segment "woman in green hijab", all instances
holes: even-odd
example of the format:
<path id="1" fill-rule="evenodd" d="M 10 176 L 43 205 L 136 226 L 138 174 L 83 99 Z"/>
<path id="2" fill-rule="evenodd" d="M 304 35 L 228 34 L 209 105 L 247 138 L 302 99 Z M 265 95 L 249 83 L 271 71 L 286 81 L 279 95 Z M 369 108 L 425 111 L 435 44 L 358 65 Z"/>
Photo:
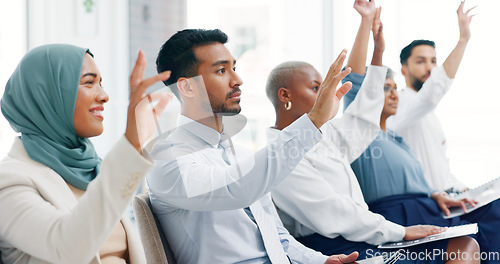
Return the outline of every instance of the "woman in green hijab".
<path id="1" fill-rule="evenodd" d="M 162 113 L 170 97 L 165 94 L 156 92 L 154 96 L 145 96 L 146 89 L 154 83 L 168 79 L 169 71 L 147 79 L 143 79 L 146 62 L 141 51 L 130 78 L 130 100 L 125 134 L 102 162 L 88 138 L 102 134 L 104 104 L 110 99 L 101 86 L 101 75 L 89 50 L 70 45 L 54 44 L 35 48 L 26 54 L 8 81 L 1 103 L 2 113 L 15 131 L 22 134 L 15 141 L 7 157 L 0 162 L 0 247 L 3 263 L 145 263 L 144 252 L 137 237 L 126 218 L 122 216 L 140 184 L 152 165 L 152 160 L 141 156 L 141 147 L 156 129 L 153 122 L 149 125 L 144 121 Z M 149 100 L 159 101 L 153 111 L 149 106 Z"/>

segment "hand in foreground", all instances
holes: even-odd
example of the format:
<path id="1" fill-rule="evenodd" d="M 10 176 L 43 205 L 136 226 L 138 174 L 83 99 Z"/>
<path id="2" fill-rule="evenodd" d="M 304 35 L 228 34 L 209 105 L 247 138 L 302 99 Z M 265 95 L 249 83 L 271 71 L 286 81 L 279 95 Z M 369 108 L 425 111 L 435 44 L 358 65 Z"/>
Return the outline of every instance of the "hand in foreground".
<path id="1" fill-rule="evenodd" d="M 342 66 L 346 56 L 346 51 L 345 48 L 331 66 L 322 84 L 320 85 L 315 103 L 308 115 L 310 119 L 318 129 L 325 123 L 336 115 L 339 108 L 340 100 L 350 89 L 352 86 L 352 82 L 346 82 L 337 90 L 336 88 L 340 81 L 348 75 L 351 71 L 350 66 L 341 72 Z"/>
<path id="2" fill-rule="evenodd" d="M 138 57 L 135 65 L 130 77 L 130 90 L 127 123 L 125 134 L 125 136 L 132 145 L 136 148 L 138 152 L 141 152 L 141 145 L 145 145 L 154 135 L 157 130 L 155 119 L 157 120 L 165 108 L 172 96 L 164 92 L 158 92 L 148 95 L 145 94 L 147 88 L 160 81 L 168 80 L 170 72 L 164 72 L 144 80 L 144 73 L 146 66 L 146 60 L 142 51 L 139 51 Z M 154 101 L 158 101 L 155 107 L 151 110 L 150 103 Z"/>
<path id="3" fill-rule="evenodd" d="M 466 203 L 474 207 L 478 202 L 472 199 L 468 199 L 466 198 L 459 200 L 455 200 L 450 197 L 447 193 L 443 192 L 436 192 L 431 194 L 431 198 L 435 200 L 438 205 L 438 207 L 442 210 L 445 215 L 449 215 L 451 211 L 447 208 L 456 207 L 460 207 L 463 209 L 464 213 L 467 213 Z"/>
<path id="4" fill-rule="evenodd" d="M 415 225 L 413 226 L 405 227 L 405 235 L 403 239 L 406 240 L 413 240 L 422 238 L 427 236 L 444 232 L 447 228 L 446 227 L 442 227 L 429 225 Z"/>
<path id="5" fill-rule="evenodd" d="M 351 263 L 355 261 L 358 258 L 359 254 L 359 253 L 355 251 L 349 255 L 348 256 L 344 254 L 337 255 L 333 255 L 328 258 L 325 262 L 325 264 L 336 264 Z"/>
<path id="6" fill-rule="evenodd" d="M 375 0 L 371 0 L 367 2 L 366 0 L 355 0 L 354 6 L 353 6 L 356 11 L 361 15 L 363 19 L 367 19 L 371 21 L 374 17 L 376 12 L 376 9 Z"/>
<path id="7" fill-rule="evenodd" d="M 469 16 L 469 12 L 478 6 L 475 6 L 471 8 L 464 12 L 464 7 L 465 1 L 466 0 L 462 1 L 457 11 L 458 20 L 460 33 L 460 40 L 468 41 L 469 40 L 471 35 L 470 30 L 470 25 L 472 18 L 474 15 Z"/>

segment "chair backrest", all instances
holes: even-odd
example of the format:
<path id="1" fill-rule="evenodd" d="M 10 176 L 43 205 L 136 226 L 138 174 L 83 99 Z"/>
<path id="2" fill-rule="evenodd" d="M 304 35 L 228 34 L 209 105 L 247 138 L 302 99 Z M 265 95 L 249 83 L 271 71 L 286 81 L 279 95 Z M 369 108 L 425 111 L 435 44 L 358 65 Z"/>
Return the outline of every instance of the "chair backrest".
<path id="1" fill-rule="evenodd" d="M 139 232 L 145 251 L 147 263 L 159 263 L 176 264 L 175 258 L 161 227 L 161 226 L 157 218 L 152 211 L 148 193 L 144 194 L 140 194 L 135 197 L 133 203 L 133 207 Z"/>

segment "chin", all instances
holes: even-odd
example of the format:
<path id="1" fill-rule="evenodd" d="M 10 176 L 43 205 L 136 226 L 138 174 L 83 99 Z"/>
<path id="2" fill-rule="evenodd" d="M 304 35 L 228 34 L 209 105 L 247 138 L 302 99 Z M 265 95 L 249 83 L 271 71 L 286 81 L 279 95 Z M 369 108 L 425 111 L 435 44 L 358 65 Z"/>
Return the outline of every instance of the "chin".
<path id="1" fill-rule="evenodd" d="M 101 128 L 97 128 L 89 129 L 86 134 L 87 134 L 86 138 L 89 138 L 99 136 L 103 133 L 103 127 L 99 127 Z"/>
<path id="2" fill-rule="evenodd" d="M 241 112 L 241 108 L 236 108 L 238 109 L 227 109 L 221 112 L 216 113 L 219 115 L 226 116 L 233 116 L 239 114 Z"/>

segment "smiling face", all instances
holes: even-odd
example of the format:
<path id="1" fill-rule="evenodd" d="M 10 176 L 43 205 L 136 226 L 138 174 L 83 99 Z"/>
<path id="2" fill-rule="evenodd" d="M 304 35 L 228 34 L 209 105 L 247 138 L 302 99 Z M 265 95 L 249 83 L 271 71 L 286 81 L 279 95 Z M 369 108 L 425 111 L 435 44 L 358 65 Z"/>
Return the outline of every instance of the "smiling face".
<path id="1" fill-rule="evenodd" d="M 395 115 L 397 111 L 398 101 L 397 86 L 393 79 L 388 78 L 385 80 L 384 87 L 384 91 L 385 97 L 384 106 L 382 112 L 382 118 L 387 118 L 392 115 Z"/>
<path id="2" fill-rule="evenodd" d="M 292 104 L 293 105 L 289 111 L 296 119 L 306 113 L 309 113 L 313 106 L 315 102 L 317 96 L 317 92 L 320 85 L 322 81 L 321 76 L 317 70 L 313 67 L 309 65 L 303 65 L 305 66 L 300 66 L 294 69 L 286 88 L 288 89 L 289 93 L 289 99 Z"/>
<path id="3" fill-rule="evenodd" d="M 103 89 L 101 85 L 102 78 L 93 58 L 88 54 L 86 52 L 83 62 L 74 113 L 73 124 L 75 131 L 78 136 L 87 138 L 100 135 L 103 131 L 103 119 L 102 112 L 104 109 L 103 105 L 110 99 L 107 94 Z"/>
<path id="4" fill-rule="evenodd" d="M 225 115 L 231 115 L 239 113 L 241 109 L 240 105 L 241 93 L 240 87 L 243 83 L 241 79 L 235 71 L 236 60 L 232 56 L 227 48 L 222 43 L 214 43 L 194 48 L 194 52 L 199 62 L 198 70 L 197 71 L 198 75 L 202 75 L 205 86 L 213 113 Z"/>
<path id="5" fill-rule="evenodd" d="M 437 66 L 437 62 L 435 50 L 432 46 L 426 45 L 418 45 L 413 48 L 410 56 L 407 61 L 402 67 L 402 74 L 405 76 L 407 85 L 411 87 L 417 91 L 421 88 L 423 84 L 429 77 L 432 69 Z"/>

